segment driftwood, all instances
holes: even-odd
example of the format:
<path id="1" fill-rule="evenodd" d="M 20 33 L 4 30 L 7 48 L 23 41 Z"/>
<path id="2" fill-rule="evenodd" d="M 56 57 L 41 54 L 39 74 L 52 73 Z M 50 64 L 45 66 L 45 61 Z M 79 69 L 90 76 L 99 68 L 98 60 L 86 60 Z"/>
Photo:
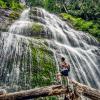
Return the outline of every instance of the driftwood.
<path id="1" fill-rule="evenodd" d="M 24 100 L 34 98 L 42 97 L 51 96 L 63 94 L 68 94 L 70 93 L 69 89 L 65 86 L 59 85 L 53 85 L 51 86 L 47 86 L 33 89 L 29 90 L 22 91 L 13 93 L 11 93 L 0 95 L 0 100 Z M 100 91 L 89 87 L 85 85 L 79 84 L 81 83 L 75 82 L 73 81 L 72 83 L 74 87 L 74 90 L 75 96 L 78 95 L 82 94 L 82 95 L 87 97 L 93 100 L 100 100 Z"/>

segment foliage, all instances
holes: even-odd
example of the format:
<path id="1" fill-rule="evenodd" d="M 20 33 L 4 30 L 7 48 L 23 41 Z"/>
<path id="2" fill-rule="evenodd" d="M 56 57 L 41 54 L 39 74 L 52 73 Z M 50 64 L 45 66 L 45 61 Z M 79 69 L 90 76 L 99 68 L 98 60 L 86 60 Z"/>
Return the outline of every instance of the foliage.
<path id="1" fill-rule="evenodd" d="M 58 0 L 28 0 L 27 4 L 30 6 L 37 6 L 42 7 L 52 12 L 60 12 L 62 7 L 61 4 L 62 6 L 61 0 L 59 0 L 59 2 L 56 1 Z"/>
<path id="2" fill-rule="evenodd" d="M 20 9 L 24 8 L 24 4 L 23 6 L 18 0 L 0 0 L 0 6 L 3 8 L 9 8 L 13 10 L 20 10 Z"/>
<path id="3" fill-rule="evenodd" d="M 97 0 L 83 0 L 85 1 L 81 0 L 80 1 L 78 0 L 72 0 L 73 1 L 68 4 L 66 4 L 66 8 L 69 14 L 70 13 L 72 15 L 80 17 L 86 20 L 93 20 L 97 22 L 99 22 L 99 19 L 98 21 L 100 14 L 100 5 L 99 7 L 100 2 Z M 67 0 L 70 1 L 71 1 L 71 0 Z"/>
<path id="4" fill-rule="evenodd" d="M 99 24 L 94 24 L 93 21 L 86 21 L 81 18 L 74 17 L 69 14 L 65 13 L 61 13 L 60 16 L 65 20 L 71 22 L 71 23 L 76 29 L 84 31 L 91 33 L 91 35 L 95 36 L 96 38 L 100 39 L 100 29 L 98 28 L 100 28 Z"/>
<path id="5" fill-rule="evenodd" d="M 57 12 L 55 13 L 60 12 L 66 12 L 66 11 L 72 15 L 80 17 L 86 20 L 95 20 L 96 22 L 100 22 L 99 15 L 100 17 L 100 8 L 99 4 L 100 4 L 99 0 L 28 0 L 27 2 L 29 6 L 38 6 L 43 7 L 48 10 L 50 11 Z"/>
<path id="6" fill-rule="evenodd" d="M 14 1 L 13 0 L 10 4 L 11 9 L 16 10 L 20 9 L 21 8 L 22 8 L 20 4 Z"/>
<path id="7" fill-rule="evenodd" d="M 0 5 L 2 8 L 6 8 L 7 7 L 5 2 L 2 0 L 0 0 Z"/>

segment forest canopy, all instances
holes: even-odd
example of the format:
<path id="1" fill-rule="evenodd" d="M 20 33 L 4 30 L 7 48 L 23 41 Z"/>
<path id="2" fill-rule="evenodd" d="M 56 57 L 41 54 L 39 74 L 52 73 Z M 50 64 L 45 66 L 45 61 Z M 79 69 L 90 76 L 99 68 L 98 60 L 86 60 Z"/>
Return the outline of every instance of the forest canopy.
<path id="1" fill-rule="evenodd" d="M 100 22 L 100 18 L 98 21 L 98 19 L 100 15 L 100 5 L 99 7 L 100 1 L 98 0 L 27 0 L 28 5 L 29 5 L 33 6 L 31 5 L 43 7 L 48 10 L 54 12 L 66 12 L 66 11 L 72 15 L 80 17 L 86 20 L 94 20 L 99 23 Z"/>

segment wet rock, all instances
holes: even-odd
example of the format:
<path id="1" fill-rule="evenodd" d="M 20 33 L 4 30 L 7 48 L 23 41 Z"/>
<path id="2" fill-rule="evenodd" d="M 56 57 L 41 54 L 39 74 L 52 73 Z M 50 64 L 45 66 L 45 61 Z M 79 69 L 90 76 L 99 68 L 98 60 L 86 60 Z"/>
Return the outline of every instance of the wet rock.
<path id="1" fill-rule="evenodd" d="M 100 56 L 100 49 L 95 49 L 91 50 L 93 53 L 99 56 Z"/>
<path id="2" fill-rule="evenodd" d="M 33 7 L 32 9 L 31 7 L 30 14 L 32 16 L 38 16 L 44 18 L 44 14 L 42 13 L 41 8 Z"/>
<path id="3" fill-rule="evenodd" d="M 42 24 L 46 24 L 45 20 L 43 18 L 36 16 L 30 16 L 30 18 L 32 21 L 41 22 Z"/>

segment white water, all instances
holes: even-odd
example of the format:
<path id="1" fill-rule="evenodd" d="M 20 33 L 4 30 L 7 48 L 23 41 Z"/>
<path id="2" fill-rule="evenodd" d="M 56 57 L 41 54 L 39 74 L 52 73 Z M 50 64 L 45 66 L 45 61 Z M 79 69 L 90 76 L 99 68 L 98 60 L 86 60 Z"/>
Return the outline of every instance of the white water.
<path id="1" fill-rule="evenodd" d="M 29 40 L 25 37 L 20 35 L 16 35 L 22 33 L 25 28 L 30 26 L 31 24 L 31 23 L 28 18 L 28 15 L 29 9 L 25 9 L 21 15 L 20 19 L 16 21 L 16 22 L 11 25 L 11 27 L 10 27 L 8 32 L 3 32 L 1 33 L 0 42 L 0 81 L 1 79 L 0 83 L 0 87 L 5 89 L 10 92 L 11 91 L 17 91 L 23 89 L 27 89 L 31 88 L 31 78 L 32 56 L 31 50 L 29 46 Z M 31 76 L 28 76 L 29 75 Z"/>
<path id="2" fill-rule="evenodd" d="M 45 33 L 43 33 L 49 37 L 50 36 L 52 37 L 50 38 L 44 38 L 44 43 L 46 43 L 49 49 L 54 53 L 54 57 L 57 65 L 57 71 L 59 71 L 59 67 L 58 62 L 60 60 L 61 56 L 64 56 L 69 64 L 70 62 L 71 68 L 70 77 L 80 82 L 96 88 L 100 89 L 100 71 L 99 73 L 100 67 L 100 52 L 98 45 L 99 44 L 93 37 L 86 33 L 79 31 L 77 31 L 68 26 L 67 24 L 54 14 L 51 14 L 43 9 L 39 8 L 35 8 L 36 12 L 37 10 L 37 15 L 33 16 L 38 19 L 39 23 L 40 23 L 45 26 Z M 24 37 L 30 35 L 29 29 L 32 27 L 33 22 L 29 17 L 29 9 L 23 11 L 20 18 L 16 22 L 11 25 L 8 32 L 1 32 L 0 43 L 0 84 L 1 88 L 6 88 L 6 89 L 11 91 L 15 91 L 23 89 L 27 89 L 31 88 L 31 79 L 32 71 L 31 73 L 32 61 L 32 55 L 29 43 L 29 40 L 33 39 L 30 37 Z M 32 38 L 35 35 L 33 34 Z M 30 75 L 30 76 L 27 75 L 31 74 Z"/>

